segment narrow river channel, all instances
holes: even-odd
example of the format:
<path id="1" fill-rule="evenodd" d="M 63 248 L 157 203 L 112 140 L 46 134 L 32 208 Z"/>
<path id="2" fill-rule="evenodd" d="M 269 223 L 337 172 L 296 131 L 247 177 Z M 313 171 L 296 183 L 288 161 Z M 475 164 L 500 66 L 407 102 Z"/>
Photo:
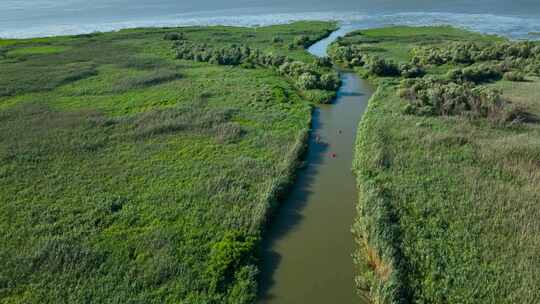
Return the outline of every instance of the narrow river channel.
<path id="1" fill-rule="evenodd" d="M 262 273 L 260 303 L 292 304 L 305 303 L 315 304 L 320 303 L 357 304 L 363 301 L 354 291 L 354 269 L 351 255 L 355 248 L 352 235 L 350 231 L 355 215 L 355 204 L 357 200 L 357 193 L 355 179 L 351 171 L 355 138 L 358 125 L 374 90 L 371 86 L 352 72 L 340 71 L 343 83 L 333 104 L 320 106 L 313 111 L 312 127 L 306 159 L 306 165 L 298 174 L 296 182 L 287 198 L 282 204 L 272 221 L 264 243 L 261 269 Z M 348 29 L 340 29 L 327 38 L 313 45 L 308 51 L 317 56 L 326 56 L 326 48 L 334 40 L 345 33 Z"/>

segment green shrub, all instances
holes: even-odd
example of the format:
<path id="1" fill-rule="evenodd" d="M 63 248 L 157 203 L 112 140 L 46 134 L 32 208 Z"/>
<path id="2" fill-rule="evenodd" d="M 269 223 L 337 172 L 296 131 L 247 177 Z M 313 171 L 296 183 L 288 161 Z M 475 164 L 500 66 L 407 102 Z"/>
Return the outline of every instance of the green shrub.
<path id="1" fill-rule="evenodd" d="M 329 73 L 321 76 L 320 80 L 320 84 L 318 87 L 322 88 L 326 90 L 333 91 L 338 89 L 341 83 L 341 81 L 336 73 Z"/>
<path id="2" fill-rule="evenodd" d="M 487 43 L 459 42 L 447 44 L 443 47 L 438 46 L 418 47 L 414 48 L 411 52 L 412 58 L 412 62 L 416 64 L 429 64 L 440 65 L 449 63 L 458 64 L 464 64 L 468 65 L 482 62 L 511 60 L 515 62 L 516 67 L 522 67 L 540 58 L 540 47 L 529 41 L 521 42 Z"/>
<path id="3" fill-rule="evenodd" d="M 259 273 L 257 267 L 253 265 L 243 266 L 239 271 L 236 272 L 235 277 L 236 284 L 231 288 L 227 296 L 227 303 L 231 303 L 246 304 L 255 303 L 257 299 L 256 297 L 257 293 L 257 277 Z"/>
<path id="4" fill-rule="evenodd" d="M 317 75 L 307 72 L 305 72 L 299 76 L 296 82 L 296 84 L 299 88 L 307 90 L 314 89 L 316 89 L 318 85 L 319 81 Z"/>
<path id="5" fill-rule="evenodd" d="M 386 60 L 377 56 L 374 56 L 369 59 L 368 64 L 368 71 L 372 74 L 377 76 L 388 77 L 400 76 L 400 71 L 398 67 L 395 63 Z"/>
<path id="6" fill-rule="evenodd" d="M 333 60 L 337 62 L 343 63 L 349 66 L 355 67 L 356 66 L 362 66 L 365 62 L 363 53 L 360 47 L 352 45 L 346 46 L 342 46 L 337 43 L 330 46 L 329 53 Z"/>
<path id="7" fill-rule="evenodd" d="M 474 62 L 473 60 L 473 56 L 471 50 L 475 45 L 470 43 L 465 43 L 467 44 L 462 45 L 459 47 L 451 49 L 451 60 L 453 63 L 462 64 L 470 64 Z"/>
<path id="8" fill-rule="evenodd" d="M 315 64 L 316 66 L 326 68 L 330 68 L 334 65 L 329 57 L 318 57 L 317 59 L 316 57 Z"/>
<path id="9" fill-rule="evenodd" d="M 525 75 L 521 72 L 505 72 L 503 76 L 504 79 L 509 81 L 520 82 L 525 81 Z"/>
<path id="10" fill-rule="evenodd" d="M 405 77 L 406 78 L 414 78 L 421 77 L 425 75 L 425 71 L 422 68 L 415 65 L 409 64 L 401 64 L 399 67 L 400 72 L 401 76 Z"/>
<path id="11" fill-rule="evenodd" d="M 294 38 L 293 42 L 295 46 L 299 46 L 303 48 L 308 48 L 311 42 L 309 37 L 305 35 L 301 35 Z"/>
<path id="12" fill-rule="evenodd" d="M 275 43 L 282 43 L 283 41 L 283 39 L 281 37 L 277 36 L 276 36 L 272 38 L 272 42 Z"/>
<path id="13" fill-rule="evenodd" d="M 284 75 L 287 75 L 291 77 L 296 77 L 309 71 L 310 70 L 308 65 L 302 62 L 298 61 L 293 61 L 295 62 L 287 62 L 280 66 L 279 69 L 280 73 Z"/>
<path id="14" fill-rule="evenodd" d="M 467 83 L 441 82 L 430 79 L 420 79 L 412 82 L 402 82 L 399 92 L 400 96 L 409 100 L 410 104 L 405 110 L 409 113 L 413 113 L 419 115 L 443 115 L 441 116 L 467 114 L 476 117 L 491 118 L 495 120 L 500 119 L 502 111 L 506 104 L 503 100 L 501 92 L 496 90 L 485 87 L 475 87 Z"/>
<path id="15" fill-rule="evenodd" d="M 274 86 L 270 91 L 271 94 L 269 94 L 266 96 L 271 95 L 272 98 L 273 96 L 273 100 L 278 103 L 286 103 L 290 101 L 289 96 L 289 92 L 284 88 L 280 86 Z M 267 98 L 266 101 L 271 100 L 271 98 Z"/>
<path id="16" fill-rule="evenodd" d="M 531 65 L 527 66 L 525 70 L 538 76 L 540 76 L 540 60 L 534 64 L 529 64 Z"/>
<path id="17" fill-rule="evenodd" d="M 219 65 L 240 65 L 250 69 L 259 66 L 276 69 L 281 74 L 292 79 L 299 89 L 308 90 L 316 89 L 325 90 L 334 90 L 338 88 L 340 83 L 339 77 L 335 73 L 331 73 L 321 76 L 319 70 L 333 66 L 331 60 L 327 58 L 318 58 L 312 66 L 300 61 L 294 61 L 282 55 L 268 54 L 263 54 L 260 50 L 251 48 L 247 46 L 241 46 L 231 45 L 226 47 L 218 48 L 210 47 L 204 44 L 199 44 L 187 41 L 180 41 L 175 44 L 177 59 L 192 60 L 206 62 Z"/>
<path id="18" fill-rule="evenodd" d="M 489 82 L 491 81 L 500 80 L 502 77 L 502 72 L 494 66 L 490 65 L 482 65 L 475 67 L 470 67 L 463 69 L 463 76 L 465 80 L 477 83 Z"/>
<path id="19" fill-rule="evenodd" d="M 258 241 L 257 237 L 247 236 L 239 232 L 227 232 L 221 240 L 213 245 L 210 259 L 207 270 L 207 274 L 211 283 L 210 289 L 213 291 L 225 291 L 230 283 L 234 281 L 235 276 L 241 272 L 243 266 L 247 266 L 254 262 L 253 253 L 254 248 Z"/>
<path id="20" fill-rule="evenodd" d="M 470 82 L 478 84 L 481 83 L 499 80 L 503 77 L 502 72 L 498 67 L 491 65 L 487 65 L 483 64 L 485 65 L 472 66 L 461 69 L 452 69 L 447 73 L 447 77 L 451 80 L 455 82 Z"/>

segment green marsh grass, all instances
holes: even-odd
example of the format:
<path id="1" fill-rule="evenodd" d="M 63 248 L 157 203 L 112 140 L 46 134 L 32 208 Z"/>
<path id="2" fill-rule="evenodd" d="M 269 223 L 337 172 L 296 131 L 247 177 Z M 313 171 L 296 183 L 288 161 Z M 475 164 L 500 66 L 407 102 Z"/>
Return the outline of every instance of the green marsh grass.
<path id="1" fill-rule="evenodd" d="M 380 87 L 371 100 L 358 132 L 354 170 L 357 175 L 360 194 L 357 220 L 354 226 L 359 248 L 355 257 L 359 270 L 357 282 L 360 289 L 365 289 L 376 303 L 537 303 L 540 298 L 539 277 L 540 209 L 540 179 L 538 175 L 540 126 L 535 118 L 540 114 L 539 94 L 540 82 L 537 77 L 529 77 L 523 82 L 500 80 L 481 85 L 503 90 L 503 97 L 521 118 L 497 125 L 485 119 L 462 116 L 421 116 L 405 114 L 403 110 L 408 102 L 398 96 L 399 78 L 370 77 Z M 366 51 L 396 62 L 408 62 L 411 48 L 423 45 L 441 45 L 453 41 L 489 41 L 502 39 L 445 27 L 410 28 L 404 27 L 391 27 L 350 34 L 342 41 L 367 47 Z M 428 75 L 444 75 L 453 65 L 426 68 Z"/>
<path id="2" fill-rule="evenodd" d="M 272 70 L 217 66 L 175 59 L 171 41 L 162 38 L 169 32 L 181 32 L 186 39 L 213 44 L 248 43 L 253 46 L 308 62 L 315 60 L 302 49 L 290 49 L 286 46 L 297 36 L 322 37 L 335 27 L 333 23 L 305 22 L 294 24 L 259 28 L 203 27 L 122 30 L 114 33 L 22 40 L 0 40 L 6 56 L 0 58 L 0 212 L 0 303 L 112 302 L 169 303 L 253 303 L 257 287 L 257 248 L 269 211 L 276 206 L 278 196 L 292 179 L 309 127 L 312 104 L 304 99 L 289 81 Z M 275 35 L 281 37 L 284 45 L 269 43 Z"/>

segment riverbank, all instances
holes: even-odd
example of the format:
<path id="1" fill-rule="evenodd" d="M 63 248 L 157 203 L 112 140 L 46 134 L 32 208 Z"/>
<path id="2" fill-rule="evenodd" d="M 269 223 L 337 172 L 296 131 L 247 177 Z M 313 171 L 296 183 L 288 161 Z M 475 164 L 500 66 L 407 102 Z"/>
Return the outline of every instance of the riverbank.
<path id="1" fill-rule="evenodd" d="M 0 40 L 0 203 L 0 302 L 10 303 L 77 302 L 118 302 L 253 303 L 257 290 L 257 253 L 266 216 L 296 172 L 297 158 L 307 139 L 313 103 L 304 97 L 330 96 L 333 92 L 307 88 L 295 80 L 298 75 L 268 67 L 269 62 L 289 58 L 302 74 L 326 73 L 330 69 L 312 65 L 314 58 L 305 51 L 305 46 L 324 37 L 336 27 L 334 23 L 306 22 L 287 25 L 253 28 L 209 27 L 133 29 L 118 32 L 21 40 Z M 177 59 L 178 42 L 197 44 L 194 60 Z M 223 65 L 239 58 L 236 54 L 247 52 L 247 45 L 254 54 L 245 65 Z"/>
<path id="2" fill-rule="evenodd" d="M 353 157 L 353 149 L 356 129 L 371 93 L 371 87 L 354 73 L 342 71 L 341 76 L 343 84 L 332 104 L 318 106 L 314 111 L 308 150 L 304 160 L 305 165 L 299 170 L 297 180 L 284 199 L 272 220 L 264 241 L 261 274 L 262 279 L 260 303 L 356 303 L 363 300 L 354 292 L 354 273 L 351 255 L 354 250 L 354 242 L 349 230 L 354 220 L 354 205 L 357 195 L 354 177 L 350 170 Z"/>
<path id="3" fill-rule="evenodd" d="M 539 77 L 527 76 L 527 81 L 491 80 L 481 86 L 503 89 L 503 98 L 513 106 L 528 114 L 520 119 L 499 123 L 472 116 L 411 114 L 410 101 L 403 97 L 399 77 L 368 76 L 380 86 L 370 101 L 358 132 L 354 170 L 358 177 L 360 196 L 357 221 L 354 228 L 358 244 L 358 251 L 355 259 L 359 267 L 358 288 L 369 292 L 373 300 L 382 303 L 536 303 L 540 298 L 537 273 L 540 237 L 538 177 L 540 127 L 534 118 L 540 115 L 537 91 L 540 86 Z M 449 50 L 452 42 L 467 41 L 482 43 L 501 39 L 449 28 L 413 28 L 399 27 L 361 31 L 349 35 L 342 40 L 344 45 L 351 44 L 360 47 L 363 54 L 380 57 L 398 63 L 409 62 L 412 47 L 436 45 Z M 429 77 L 441 77 L 457 65 L 450 64 L 441 66 L 431 65 L 425 71 Z M 357 69 L 361 75 L 369 75 L 369 70 L 361 67 Z"/>
<path id="4" fill-rule="evenodd" d="M 356 127 L 371 95 L 371 87 L 351 71 L 342 70 L 340 73 L 341 85 L 334 100 L 329 104 L 320 105 L 314 108 L 307 149 L 303 159 L 304 165 L 298 170 L 296 181 L 283 198 L 271 220 L 263 242 L 263 254 L 261 260 L 261 281 L 259 303 L 277 303 L 281 304 L 305 302 L 314 303 L 357 303 L 361 300 L 354 290 L 354 272 L 352 268 L 351 255 L 354 249 L 354 243 L 350 233 L 350 228 L 353 222 L 355 197 L 357 193 L 353 176 L 350 171 Z M 327 57 L 326 48 L 338 37 L 344 33 L 341 27 L 325 38 L 310 46 L 308 51 L 322 61 Z"/>

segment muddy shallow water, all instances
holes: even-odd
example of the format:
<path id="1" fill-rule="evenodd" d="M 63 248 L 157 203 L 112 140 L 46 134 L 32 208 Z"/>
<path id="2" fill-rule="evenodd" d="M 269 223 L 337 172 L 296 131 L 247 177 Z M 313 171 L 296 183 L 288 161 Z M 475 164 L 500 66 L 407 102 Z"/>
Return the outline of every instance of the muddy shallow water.
<path id="1" fill-rule="evenodd" d="M 355 179 L 351 170 L 355 138 L 358 125 L 374 89 L 354 73 L 341 71 L 341 77 L 343 84 L 334 103 L 318 107 L 313 113 L 312 128 L 306 160 L 306 167 L 299 172 L 295 185 L 273 219 L 265 240 L 263 258 L 260 303 L 358 303 L 362 301 L 354 291 L 354 269 L 351 255 L 356 248 L 350 231 L 355 215 L 355 204 L 357 200 L 357 193 Z M 309 51 L 318 56 L 325 56 L 327 45 L 344 31 L 340 30 L 328 38 L 311 47 Z"/>

